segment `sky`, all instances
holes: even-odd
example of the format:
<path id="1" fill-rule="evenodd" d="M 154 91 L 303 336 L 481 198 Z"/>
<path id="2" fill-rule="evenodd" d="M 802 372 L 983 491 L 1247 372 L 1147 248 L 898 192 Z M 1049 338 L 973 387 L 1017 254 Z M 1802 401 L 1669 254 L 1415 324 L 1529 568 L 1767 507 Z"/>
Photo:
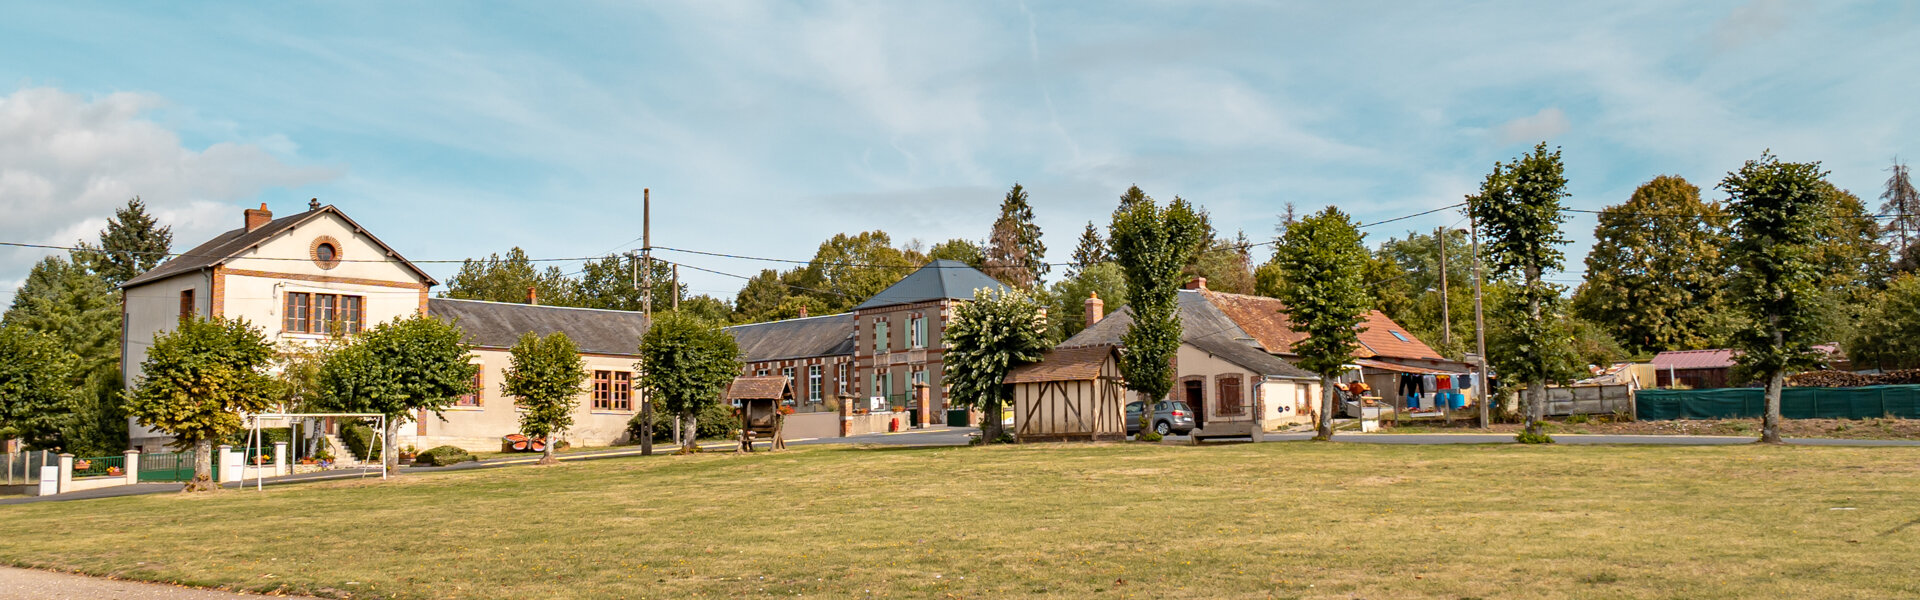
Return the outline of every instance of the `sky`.
<path id="1" fill-rule="evenodd" d="M 521 247 L 534 258 L 592 257 L 639 246 L 641 189 L 652 189 L 655 246 L 804 261 L 832 234 L 883 229 L 898 243 L 985 238 L 1003 194 L 1016 182 L 1027 188 L 1052 261 L 1065 262 L 1086 222 L 1103 225 L 1130 184 L 1165 202 L 1177 196 L 1205 206 L 1220 229 L 1267 241 L 1287 202 L 1308 213 L 1333 205 L 1369 223 L 1456 204 L 1493 168 L 1543 141 L 1564 151 L 1572 208 L 1596 209 L 1625 201 L 1635 186 L 1661 174 L 1680 174 L 1705 189 L 1768 148 L 1787 161 L 1822 161 L 1834 181 L 1875 205 L 1892 160 L 1920 154 L 1920 2 L 1796 2 L 1418 3 L 1386 2 L 979 2 L 332 3 L 0 3 L 0 241 L 66 245 L 95 238 L 113 209 L 137 194 L 174 230 L 176 252 L 242 224 L 241 209 L 264 203 L 281 215 L 303 210 L 309 197 L 338 206 L 411 260 L 459 260 Z M 1369 244 L 1465 222 L 1457 210 L 1367 228 Z M 0 301 L 8 302 L 27 270 L 49 251 L 0 249 Z M 662 252 L 659 258 L 744 276 L 781 264 Z M 1595 222 L 1592 215 L 1573 216 L 1564 283 L 1576 283 Z M 691 291 L 731 298 L 743 281 L 687 269 Z M 457 264 L 423 264 L 444 282 Z"/>

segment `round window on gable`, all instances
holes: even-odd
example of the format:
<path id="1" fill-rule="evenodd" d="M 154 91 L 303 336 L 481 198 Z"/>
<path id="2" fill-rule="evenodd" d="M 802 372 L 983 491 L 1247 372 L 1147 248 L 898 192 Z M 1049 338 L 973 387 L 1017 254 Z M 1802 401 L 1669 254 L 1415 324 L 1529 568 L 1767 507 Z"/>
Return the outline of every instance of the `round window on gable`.
<path id="1" fill-rule="evenodd" d="M 340 253 L 340 246 L 337 240 L 328 236 L 322 236 L 314 240 L 311 247 L 311 258 L 321 269 L 331 269 L 337 266 L 341 260 Z"/>

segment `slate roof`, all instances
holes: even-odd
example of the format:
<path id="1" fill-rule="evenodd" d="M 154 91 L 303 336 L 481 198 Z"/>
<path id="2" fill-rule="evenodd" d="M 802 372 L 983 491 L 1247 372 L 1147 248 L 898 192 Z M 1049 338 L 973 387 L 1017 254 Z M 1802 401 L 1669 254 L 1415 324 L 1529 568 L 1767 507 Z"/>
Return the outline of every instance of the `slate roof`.
<path id="1" fill-rule="evenodd" d="M 612 355 L 637 356 L 640 340 L 647 328 L 646 318 L 641 312 L 548 306 L 441 298 L 430 298 L 428 310 L 431 316 L 455 323 L 463 329 L 467 343 L 486 348 L 511 348 L 525 332 L 545 336 L 555 332 L 564 332 L 576 345 L 581 352 Z"/>
<path id="2" fill-rule="evenodd" d="M 958 261 L 941 259 L 929 263 L 855 307 L 855 310 L 867 309 L 941 299 L 972 299 L 975 289 L 986 288 L 1001 290 L 1007 289 L 1006 285 L 978 270 Z"/>
<path id="3" fill-rule="evenodd" d="M 326 213 L 336 214 L 358 232 L 366 236 L 404 266 L 413 271 L 429 285 L 438 285 L 437 281 L 391 248 L 331 204 L 318 208 L 276 219 L 251 232 L 242 227 L 225 232 L 185 252 L 175 256 L 122 284 L 121 288 L 126 289 L 177 275 L 218 265 L 238 256 L 281 233 Z"/>
<path id="4" fill-rule="evenodd" d="M 1182 290 L 1178 293 L 1179 313 L 1183 329 L 1182 341 L 1242 367 L 1266 376 L 1315 379 L 1319 377 L 1267 352 L 1256 340 L 1197 290 Z M 1120 340 L 1131 323 L 1131 307 L 1122 308 L 1065 341 L 1058 347 L 1065 348 L 1098 345 L 1121 345 Z"/>
<path id="5" fill-rule="evenodd" d="M 1038 362 L 1020 366 L 1010 370 L 1003 382 L 1007 384 L 1060 381 L 1085 381 L 1097 379 L 1107 358 L 1117 350 L 1114 346 L 1105 345 L 1070 348 L 1057 348 L 1050 351 Z"/>
<path id="6" fill-rule="evenodd" d="M 781 376 L 741 376 L 735 378 L 729 386 L 725 399 L 729 400 L 750 399 L 784 399 L 787 395 L 789 379 Z"/>
<path id="7" fill-rule="evenodd" d="M 744 362 L 754 362 L 823 356 L 850 355 L 854 352 L 855 319 L 851 312 L 833 315 L 793 319 L 728 327 L 724 329 L 734 336 L 740 348 Z"/>
<path id="8" fill-rule="evenodd" d="M 1217 292 L 1208 290 L 1200 292 L 1268 351 L 1277 354 L 1293 354 L 1291 346 L 1305 340 L 1307 335 L 1292 329 L 1282 301 L 1273 298 Z M 1363 348 L 1357 355 L 1361 357 L 1381 356 L 1403 358 L 1445 359 L 1434 350 L 1379 310 L 1371 310 L 1357 328 L 1362 329 L 1358 338 Z"/>

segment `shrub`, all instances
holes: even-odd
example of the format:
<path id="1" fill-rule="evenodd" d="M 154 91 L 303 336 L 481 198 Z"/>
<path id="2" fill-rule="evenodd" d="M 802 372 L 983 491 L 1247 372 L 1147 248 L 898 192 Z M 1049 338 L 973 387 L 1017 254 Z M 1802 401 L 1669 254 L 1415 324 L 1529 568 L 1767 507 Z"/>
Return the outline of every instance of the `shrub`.
<path id="1" fill-rule="evenodd" d="M 1590 416 L 1583 414 L 1573 414 L 1566 419 L 1566 423 L 1574 425 L 1586 424 L 1592 421 Z"/>
<path id="2" fill-rule="evenodd" d="M 1550 444 L 1555 442 L 1550 435 L 1544 433 L 1535 434 L 1527 431 L 1523 431 L 1516 436 L 1516 441 L 1523 444 Z"/>
<path id="3" fill-rule="evenodd" d="M 1137 441 L 1148 442 L 1160 442 L 1165 438 L 1152 429 L 1143 429 L 1136 437 Z"/>
<path id="4" fill-rule="evenodd" d="M 348 451 L 355 455 L 357 459 L 365 461 L 373 460 L 380 456 L 381 445 L 377 434 L 372 427 L 364 423 L 355 423 L 343 424 L 340 437 L 347 447 Z"/>
<path id="5" fill-rule="evenodd" d="M 462 448 L 448 445 L 436 447 L 418 454 L 415 459 L 415 464 L 422 464 L 430 466 L 445 466 L 468 461 L 477 460 L 472 455 Z"/>

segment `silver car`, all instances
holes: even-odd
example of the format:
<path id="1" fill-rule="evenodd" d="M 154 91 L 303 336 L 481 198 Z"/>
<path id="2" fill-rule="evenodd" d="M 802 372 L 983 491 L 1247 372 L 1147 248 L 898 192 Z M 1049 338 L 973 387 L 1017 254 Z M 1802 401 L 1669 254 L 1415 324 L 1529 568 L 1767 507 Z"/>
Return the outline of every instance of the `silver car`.
<path id="1" fill-rule="evenodd" d="M 1163 436 L 1176 434 L 1187 435 L 1195 428 L 1194 411 L 1184 402 L 1159 401 L 1155 403 L 1152 416 L 1147 421 L 1155 432 Z M 1134 436 L 1141 432 L 1144 402 L 1136 401 L 1126 405 L 1126 419 L 1127 433 Z"/>

